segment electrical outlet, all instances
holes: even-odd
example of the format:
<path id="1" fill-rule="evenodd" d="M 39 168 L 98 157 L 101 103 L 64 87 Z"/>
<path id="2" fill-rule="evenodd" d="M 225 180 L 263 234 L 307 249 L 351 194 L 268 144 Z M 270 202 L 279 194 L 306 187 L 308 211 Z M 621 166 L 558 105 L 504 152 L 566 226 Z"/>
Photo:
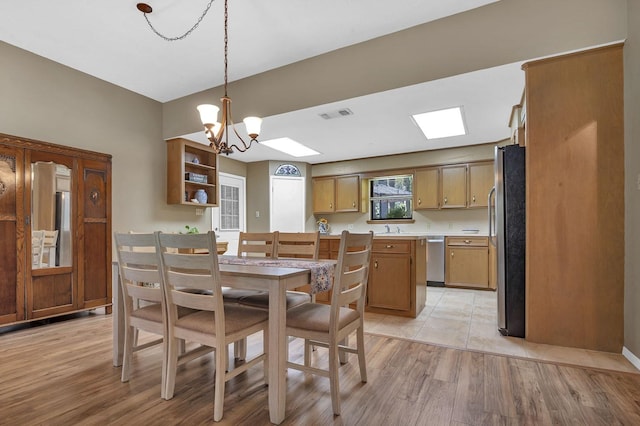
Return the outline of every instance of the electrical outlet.
<path id="1" fill-rule="evenodd" d="M 196 208 L 195 211 L 196 216 L 203 216 L 204 214 L 204 209 L 202 208 Z"/>
<path id="2" fill-rule="evenodd" d="M 453 229 L 453 225 L 450 221 L 448 224 L 448 228 L 449 230 Z"/>
<path id="3" fill-rule="evenodd" d="M 260 212 L 258 211 L 255 212 L 255 217 L 258 218 L 260 217 Z"/>
<path id="4" fill-rule="evenodd" d="M 347 229 L 349 230 L 347 231 L 352 231 L 353 229 L 353 224 L 348 224 Z"/>

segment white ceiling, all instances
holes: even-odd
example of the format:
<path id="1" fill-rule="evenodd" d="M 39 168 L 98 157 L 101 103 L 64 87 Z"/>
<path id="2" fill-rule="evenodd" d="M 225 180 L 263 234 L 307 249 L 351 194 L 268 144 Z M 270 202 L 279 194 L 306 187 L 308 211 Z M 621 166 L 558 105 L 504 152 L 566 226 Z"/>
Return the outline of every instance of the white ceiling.
<path id="1" fill-rule="evenodd" d="M 151 32 L 135 1 L 85 0 L 22 0 L 0 2 L 1 40 L 153 99 L 164 102 L 220 85 L 223 81 L 223 0 L 214 0 L 210 10 L 197 29 L 182 41 L 166 42 Z M 518 63 L 434 81 L 413 86 L 264 118 L 261 140 L 288 136 L 320 152 L 319 156 L 300 158 L 302 162 L 316 163 L 491 142 L 509 137 L 507 123 L 512 105 L 520 99 L 524 85 L 524 76 Z M 229 0 L 229 81 L 236 80 L 373 38 L 491 3 L 496 0 L 459 0 L 455 1 L 397 0 L 392 2 L 364 0 L 326 0 L 319 2 L 304 0 Z M 181 35 L 196 22 L 210 0 L 147 0 L 154 10 L 148 17 L 159 32 L 169 36 Z M 409 115 L 459 105 L 463 106 L 468 132 L 466 136 L 427 141 L 411 120 Z M 232 156 L 239 161 L 280 160 L 296 160 L 262 145 Z M 319 117 L 320 113 L 333 111 L 348 107 L 355 115 L 326 120 Z M 186 137 L 207 142 L 201 132 Z"/>

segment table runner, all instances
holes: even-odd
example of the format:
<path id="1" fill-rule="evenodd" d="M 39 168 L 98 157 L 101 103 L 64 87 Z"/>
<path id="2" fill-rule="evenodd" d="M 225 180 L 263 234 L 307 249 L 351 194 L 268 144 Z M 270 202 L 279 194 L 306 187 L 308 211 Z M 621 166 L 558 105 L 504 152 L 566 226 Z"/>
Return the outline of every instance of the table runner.
<path id="1" fill-rule="evenodd" d="M 275 259 L 255 257 L 242 257 L 226 255 L 219 255 L 219 264 L 226 264 L 266 266 L 289 268 L 309 269 L 311 272 L 311 293 L 314 294 L 327 291 L 331 289 L 333 281 L 335 265 L 333 262 L 325 262 L 302 259 Z"/>

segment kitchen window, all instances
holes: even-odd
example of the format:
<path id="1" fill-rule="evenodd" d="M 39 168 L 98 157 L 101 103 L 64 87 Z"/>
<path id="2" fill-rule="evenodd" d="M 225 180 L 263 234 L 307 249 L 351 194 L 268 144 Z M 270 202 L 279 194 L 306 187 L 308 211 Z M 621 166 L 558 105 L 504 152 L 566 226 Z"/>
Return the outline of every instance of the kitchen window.
<path id="1" fill-rule="evenodd" d="M 373 221 L 388 221 L 412 219 L 413 183 L 413 175 L 400 175 L 398 176 L 386 176 L 373 178 L 369 180 L 369 192 L 371 219 Z"/>

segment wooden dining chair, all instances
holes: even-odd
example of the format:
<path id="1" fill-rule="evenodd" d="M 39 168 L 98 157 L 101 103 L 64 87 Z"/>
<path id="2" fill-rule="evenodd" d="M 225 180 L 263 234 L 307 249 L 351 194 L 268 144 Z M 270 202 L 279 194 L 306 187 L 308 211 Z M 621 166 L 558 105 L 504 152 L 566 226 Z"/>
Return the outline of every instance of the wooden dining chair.
<path id="1" fill-rule="evenodd" d="M 44 231 L 40 230 L 33 230 L 31 233 L 32 242 L 31 246 L 32 254 L 32 269 L 39 268 L 42 266 L 42 263 L 44 251 Z"/>
<path id="2" fill-rule="evenodd" d="M 299 233 L 277 232 L 274 256 L 279 259 L 288 258 L 318 260 L 320 235 L 318 231 L 306 233 Z M 312 301 L 312 296 L 310 296 L 310 285 L 296 289 L 296 291 L 286 291 L 286 303 L 287 309 Z M 268 293 L 262 292 L 257 294 L 245 296 L 239 299 L 239 303 L 264 309 L 268 309 L 269 300 Z"/>
<path id="3" fill-rule="evenodd" d="M 114 235 L 123 300 L 125 332 L 124 341 L 124 348 L 121 381 L 126 383 L 129 379 L 133 353 L 161 343 L 166 333 L 166 327 L 163 309 L 163 295 L 160 283 L 162 279 L 156 248 L 156 239 L 153 233 L 115 233 Z M 140 345 L 137 342 L 138 329 L 161 336 L 159 338 Z M 164 380 L 166 363 L 163 361 L 163 372 L 161 376 Z M 164 381 L 161 386 L 161 396 L 164 392 Z"/>
<path id="4" fill-rule="evenodd" d="M 265 233 L 245 232 L 240 232 L 239 235 L 237 255 L 240 257 L 245 256 L 259 256 L 271 258 L 275 258 L 278 241 L 278 231 L 274 232 Z"/>
<path id="5" fill-rule="evenodd" d="M 304 364 L 288 362 L 286 367 L 329 378 L 332 404 L 334 414 L 340 415 L 339 369 L 340 363 L 340 353 L 357 353 L 361 379 L 364 384 L 367 380 L 364 346 L 364 309 L 373 235 L 372 231 L 366 234 L 355 234 L 342 231 L 339 253 L 335 271 L 331 305 L 312 303 L 303 304 L 287 311 L 286 331 L 288 336 L 303 338 L 305 342 L 304 349 Z M 329 348 L 329 366 L 326 370 L 311 366 L 311 345 Z M 356 347 L 349 347 L 342 344 L 354 330 L 356 334 Z M 355 303 L 355 308 L 351 307 L 351 303 Z"/>
<path id="6" fill-rule="evenodd" d="M 279 232 L 276 248 L 276 258 L 300 258 L 317 260 L 319 255 L 320 235 L 319 231 L 314 232 L 300 232 L 296 233 L 288 232 Z"/>
<path id="7" fill-rule="evenodd" d="M 268 324 L 268 312 L 236 304 L 229 304 L 223 302 L 216 243 L 215 232 L 210 231 L 205 234 L 157 234 L 157 248 L 161 256 L 161 264 L 164 278 L 163 285 L 167 309 L 168 334 L 165 352 L 167 362 L 164 399 L 171 399 L 174 394 L 179 353 L 179 339 L 202 344 L 214 349 L 216 353 L 216 367 L 214 397 L 214 421 L 222 420 L 225 388 L 225 382 L 261 362 L 266 362 L 268 342 L 267 336 Z M 230 370 L 226 371 L 228 353 L 226 349 L 228 344 L 245 338 L 259 331 L 263 332 L 263 352 Z M 180 307 L 196 309 L 196 313 L 179 318 L 177 312 Z M 206 249 L 208 254 L 190 254 L 180 253 L 181 249 Z M 200 355 L 188 352 L 184 355 L 192 359 Z M 265 364 L 265 382 L 267 377 L 267 369 Z"/>

